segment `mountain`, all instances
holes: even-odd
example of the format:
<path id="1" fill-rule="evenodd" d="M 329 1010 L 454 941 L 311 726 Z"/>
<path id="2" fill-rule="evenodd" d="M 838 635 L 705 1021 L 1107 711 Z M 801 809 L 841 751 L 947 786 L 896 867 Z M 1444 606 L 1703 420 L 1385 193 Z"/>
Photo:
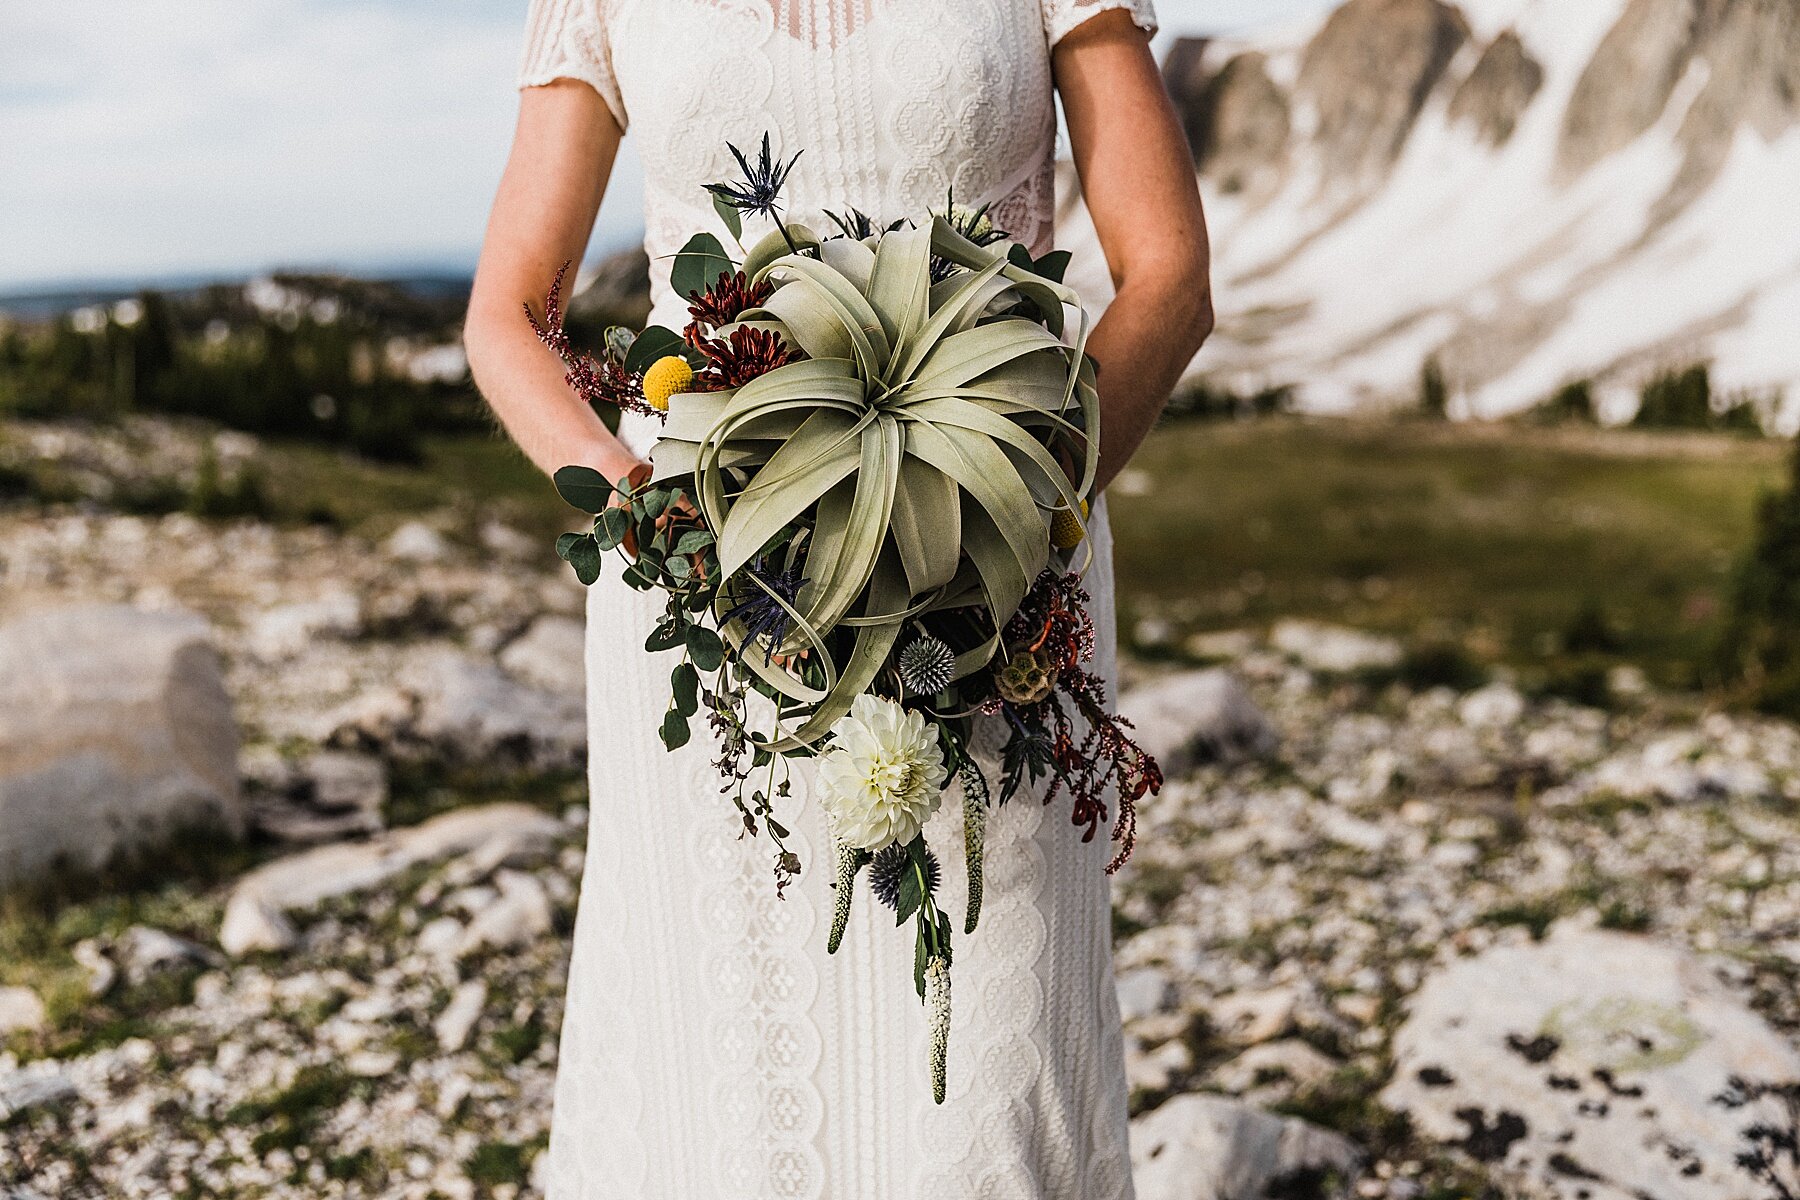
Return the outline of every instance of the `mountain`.
<path id="1" fill-rule="evenodd" d="M 1416 401 L 1425 364 L 1433 360 L 1451 389 L 1453 410 L 1487 417 L 1531 407 L 1571 381 L 1589 380 L 1602 412 L 1628 414 L 1644 381 L 1661 372 L 1709 361 L 1715 392 L 1800 401 L 1800 1 L 1788 0 L 1349 0 L 1322 18 L 1241 38 L 1178 41 L 1164 66 L 1193 147 L 1213 227 L 1219 330 L 1196 364 L 1201 373 L 1240 390 L 1292 384 L 1303 408 L 1338 411 Z"/>

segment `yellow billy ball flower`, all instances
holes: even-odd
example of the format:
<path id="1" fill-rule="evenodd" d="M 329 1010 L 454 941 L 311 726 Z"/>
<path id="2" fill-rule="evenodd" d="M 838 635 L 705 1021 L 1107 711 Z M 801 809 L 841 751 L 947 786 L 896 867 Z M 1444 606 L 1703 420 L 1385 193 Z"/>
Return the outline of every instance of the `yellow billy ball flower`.
<path id="1" fill-rule="evenodd" d="M 646 370 L 642 380 L 646 401 L 654 408 L 660 411 L 667 411 L 671 396 L 685 392 L 692 385 L 695 375 L 692 367 L 682 355 L 669 355 L 659 359 Z"/>
<path id="2" fill-rule="evenodd" d="M 1080 500 L 1080 519 L 1066 507 L 1058 508 L 1053 514 L 1050 533 L 1052 543 L 1058 550 L 1069 550 L 1079 545 L 1086 535 L 1084 524 L 1090 512 L 1087 500 Z"/>

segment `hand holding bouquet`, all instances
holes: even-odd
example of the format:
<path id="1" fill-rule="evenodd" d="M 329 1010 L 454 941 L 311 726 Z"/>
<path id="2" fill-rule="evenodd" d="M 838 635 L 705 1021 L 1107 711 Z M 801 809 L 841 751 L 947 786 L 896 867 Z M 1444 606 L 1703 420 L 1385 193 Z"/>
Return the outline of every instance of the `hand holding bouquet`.
<path id="1" fill-rule="evenodd" d="M 782 220 L 777 206 L 790 163 L 771 160 L 767 137 L 755 163 L 734 149 L 745 178 L 708 187 L 727 230 L 741 240 L 745 213 L 772 218 L 775 230 L 734 257 L 713 234 L 696 234 L 674 260 L 671 283 L 691 304 L 685 330 L 610 331 L 598 357 L 569 346 L 553 285 L 539 333 L 568 363 L 570 385 L 591 402 L 664 417 L 651 479 L 635 484 L 571 466 L 555 474 L 562 496 L 596 517 L 591 533 L 563 535 L 557 549 L 586 584 L 598 579 L 607 551 L 622 551 L 624 581 L 668 601 L 645 650 L 678 653 L 660 736 L 671 751 L 686 743 L 702 708 L 720 750 L 717 765 L 748 833 L 770 837 L 778 890 L 802 868 L 774 811 L 793 758 L 815 758 L 815 793 L 834 835 L 836 906 L 828 948 L 842 940 L 856 875 L 867 868 L 875 895 L 915 928 L 915 985 L 931 1016 L 933 1090 L 942 1101 L 950 1001 L 952 921 L 937 905 L 938 857 L 921 832 L 953 779 L 960 784 L 970 892 L 962 929 L 973 934 L 979 917 L 985 820 L 990 806 L 1043 783 L 1046 804 L 1067 793 L 1085 841 L 1111 816 L 1117 866 L 1130 851 L 1136 801 L 1161 786 L 1160 771 L 1109 711 L 1103 681 L 1089 669 L 1095 638 L 1079 576 L 1098 446 L 1097 398 L 1079 298 L 1060 282 L 1066 254 L 1035 259 L 977 212 L 955 207 L 879 229 L 860 212 L 836 217 L 830 237 Z M 969 749 L 975 720 L 1001 719 L 1007 738 L 992 782 Z"/>

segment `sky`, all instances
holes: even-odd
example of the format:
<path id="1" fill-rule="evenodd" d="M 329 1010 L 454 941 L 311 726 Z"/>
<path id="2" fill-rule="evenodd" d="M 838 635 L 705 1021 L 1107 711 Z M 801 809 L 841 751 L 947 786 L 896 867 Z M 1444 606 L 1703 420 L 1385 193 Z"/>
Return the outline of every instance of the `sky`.
<path id="1" fill-rule="evenodd" d="M 0 5 L 0 290 L 248 273 L 283 266 L 382 271 L 469 267 L 505 154 L 516 105 L 513 82 L 526 0 L 60 0 Z M 1165 35 L 1229 31 L 1320 11 L 1330 0 L 1157 0 Z M 639 233 L 639 174 L 629 137 L 594 236 L 595 252 L 625 246 Z"/>

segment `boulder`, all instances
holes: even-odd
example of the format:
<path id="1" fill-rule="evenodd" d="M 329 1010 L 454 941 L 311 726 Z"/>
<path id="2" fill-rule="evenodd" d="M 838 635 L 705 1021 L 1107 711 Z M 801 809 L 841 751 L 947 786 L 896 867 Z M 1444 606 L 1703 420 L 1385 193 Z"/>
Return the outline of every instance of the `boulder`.
<path id="1" fill-rule="evenodd" d="M 209 826 L 237 837 L 245 826 L 237 774 L 238 735 L 220 665 L 204 621 L 192 614 L 143 612 L 122 606 L 84 605 L 34 612 L 0 627 L 0 886 L 27 881 L 63 862 L 76 869 L 95 870 L 117 858 L 143 852 L 178 832 Z"/>
<path id="2" fill-rule="evenodd" d="M 379 832 L 384 826 L 383 812 L 388 796 L 387 768 L 377 756 L 357 752 L 326 750 L 308 755 L 292 765 L 282 760 L 262 772 L 265 792 L 252 803 L 252 819 L 259 830 L 280 841 L 311 844 Z"/>
<path id="3" fill-rule="evenodd" d="M 446 1007 L 433 1021 L 433 1031 L 443 1053 L 453 1053 L 460 1050 L 466 1045 L 475 1025 L 481 1016 L 487 999 L 487 986 L 481 979 L 475 979 L 460 984 L 453 993 Z"/>
<path id="4" fill-rule="evenodd" d="M 413 734 L 466 761 L 489 763 L 503 761 L 544 769 L 571 769 L 585 761 L 586 738 L 585 707 L 581 692 L 557 694 L 519 682 L 497 666 L 448 649 L 432 652 L 409 665 L 403 685 L 418 698 Z"/>
<path id="5" fill-rule="evenodd" d="M 1132 722 L 1136 739 L 1170 777 L 1181 774 L 1202 763 L 1253 758 L 1272 753 L 1278 743 L 1276 733 L 1236 675 L 1227 670 L 1216 668 L 1179 673 L 1143 684 L 1126 693 L 1120 700 L 1120 713 Z"/>
<path id="6" fill-rule="evenodd" d="M 1334 674 L 1344 674 L 1362 671 L 1391 669 L 1399 665 L 1404 653 L 1402 645 L 1396 640 L 1345 627 L 1298 619 L 1287 619 L 1277 623 L 1271 632 L 1270 641 L 1273 648 L 1291 657 L 1310 670 Z"/>
<path id="7" fill-rule="evenodd" d="M 18 1032 L 34 1032 L 42 1028 L 46 1018 L 45 1005 L 34 990 L 20 986 L 0 986 L 0 1041 Z"/>
<path id="8" fill-rule="evenodd" d="M 1709 1200 L 1746 1193 L 1748 1181 L 1734 1165 L 1746 1126 L 1773 1115 L 1751 1107 L 1733 1110 L 1716 1101 L 1734 1075 L 1775 1083 L 1800 1080 L 1800 1052 L 1728 989 L 1691 952 L 1644 937 L 1578 927 L 1564 922 L 1541 943 L 1499 946 L 1445 968 L 1424 982 L 1395 1041 L 1395 1073 L 1381 1099 L 1409 1116 L 1422 1135 L 1459 1146 L 1509 1182 L 1506 1194 L 1575 1200 L 1624 1200 L 1653 1194 L 1663 1200 Z"/>
<path id="9" fill-rule="evenodd" d="M 421 563 L 443 562 L 451 553 L 449 543 L 439 531 L 420 521 L 410 521 L 398 526 L 385 542 L 383 548 L 388 556 L 398 560 Z"/>
<path id="10" fill-rule="evenodd" d="M 172 971 L 193 967 L 220 965 L 219 956 L 208 948 L 158 929 L 141 925 L 134 925 L 121 934 L 112 947 L 112 958 L 130 986 L 140 986 L 156 976 Z"/>
<path id="11" fill-rule="evenodd" d="M 539 618 L 518 638 L 505 647 L 498 659 L 507 672 L 526 683 L 562 695 L 582 696 L 585 691 L 585 624 L 578 619 L 559 615 L 546 615 Z"/>
<path id="12" fill-rule="evenodd" d="M 1183 1095 L 1132 1122 L 1131 1151 L 1138 1200 L 1255 1200 L 1274 1195 L 1331 1196 L 1345 1194 L 1362 1167 L 1363 1151 L 1342 1136 L 1299 1120 L 1272 1115 L 1231 1099 L 1214 1095 Z"/>
<path id="13" fill-rule="evenodd" d="M 531 843 L 548 846 L 561 836 L 565 827 L 554 817 L 519 803 L 503 803 L 451 811 L 412 827 L 391 831 L 367 842 L 325 845 L 265 864 L 241 878 L 229 899 L 219 941 L 228 954 L 238 955 L 259 950 L 283 950 L 293 943 L 293 931 L 284 914 L 314 907 L 328 899 L 377 887 L 415 866 L 468 854 L 479 854 L 492 843 L 505 846 L 508 859 Z"/>

